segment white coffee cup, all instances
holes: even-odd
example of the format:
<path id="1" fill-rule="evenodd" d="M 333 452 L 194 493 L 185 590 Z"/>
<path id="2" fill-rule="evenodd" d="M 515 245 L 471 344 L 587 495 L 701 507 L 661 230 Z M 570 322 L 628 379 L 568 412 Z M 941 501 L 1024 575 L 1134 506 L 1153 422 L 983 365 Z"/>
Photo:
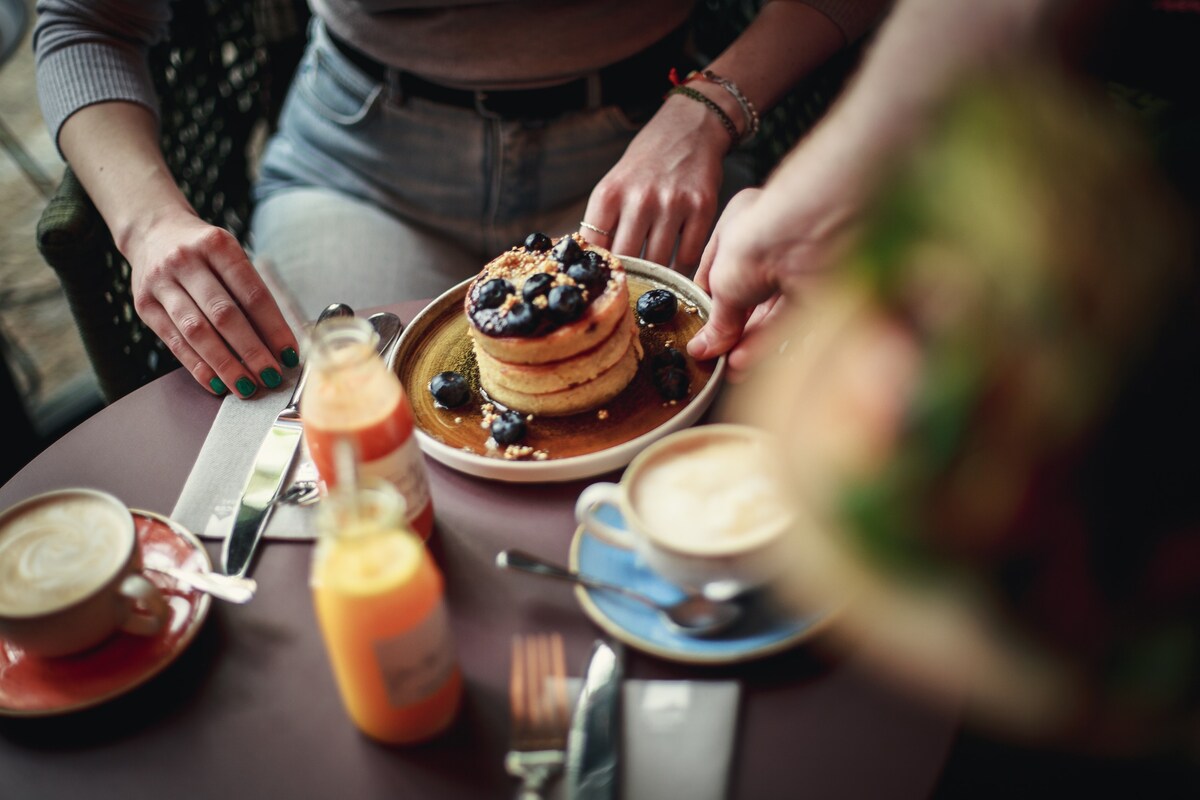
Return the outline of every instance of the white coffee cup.
<path id="1" fill-rule="evenodd" d="M 664 437 L 637 455 L 626 469 L 619 484 L 601 482 L 587 487 L 576 501 L 576 519 L 585 530 L 608 543 L 637 552 L 651 569 L 675 585 L 696 590 L 720 581 L 726 589 L 748 589 L 763 586 L 776 576 L 784 560 L 780 558 L 784 536 L 796 514 L 781 485 L 779 458 L 770 439 L 758 429 L 745 425 L 715 424 L 688 429 Z M 606 505 L 619 509 L 626 527 L 613 526 L 602 518 Z"/>
<path id="2" fill-rule="evenodd" d="M 0 637 L 33 655 L 49 657 L 81 652 L 101 643 L 118 630 L 145 636 L 156 634 L 168 620 L 169 608 L 154 584 L 140 572 L 141 562 L 133 516 L 124 504 L 111 494 L 89 489 L 67 489 L 37 495 L 0 512 Z"/>

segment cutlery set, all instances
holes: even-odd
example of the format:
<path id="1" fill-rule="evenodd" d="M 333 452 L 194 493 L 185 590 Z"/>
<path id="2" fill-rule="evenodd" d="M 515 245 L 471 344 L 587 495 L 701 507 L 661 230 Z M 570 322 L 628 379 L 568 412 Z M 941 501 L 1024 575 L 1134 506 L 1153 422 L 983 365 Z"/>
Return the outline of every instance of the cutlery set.
<path id="1" fill-rule="evenodd" d="M 543 799 L 550 784 L 565 768 L 566 796 L 569 800 L 613 800 L 618 794 L 621 689 L 623 673 L 622 650 L 600 639 L 595 642 L 573 712 L 569 711 L 566 671 L 562 637 L 558 634 L 533 634 L 513 638 L 510 684 L 511 740 L 505 763 L 507 771 L 522 782 L 517 796 L 522 800 Z"/>
<path id="2" fill-rule="evenodd" d="M 300 399 L 307 380 L 307 364 L 302 370 L 287 406 L 277 415 L 259 449 L 241 495 L 232 533 L 226 538 L 222 553 L 222 566 L 224 574 L 244 577 L 249 570 L 252 559 L 275 506 L 280 503 L 308 504 L 317 500 L 316 485 L 299 482 L 290 486 L 285 485 L 299 451 L 303 430 L 299 412 Z M 396 315 L 382 311 L 368 319 L 378 335 L 377 349 L 387 364 L 391 365 L 403 324 Z M 345 304 L 335 303 L 324 309 L 318 317 L 317 324 L 331 318 L 354 316 L 353 310 Z"/>
<path id="3" fill-rule="evenodd" d="M 510 685 L 511 743 L 505 762 L 507 771 L 521 782 L 518 796 L 524 800 L 543 798 L 551 781 L 565 772 L 566 796 L 575 800 L 611 800 L 617 796 L 623 649 L 600 639 L 594 644 L 573 712 L 569 702 L 563 641 L 560 634 L 538 634 L 513 638 Z M 273 509 L 278 503 L 311 504 L 320 498 L 314 482 L 286 483 L 298 453 L 303 430 L 298 407 L 308 374 L 303 369 L 286 407 L 279 413 L 261 445 L 240 500 L 232 533 L 226 540 L 222 555 L 223 574 L 162 570 L 180 582 L 232 602 L 246 602 L 253 596 L 255 584 L 246 574 Z M 691 594 L 678 603 L 665 605 L 620 586 L 601 583 L 515 549 L 498 554 L 496 565 L 619 593 L 656 608 L 672 628 L 694 636 L 714 635 L 737 620 L 739 605 Z M 369 319 L 379 335 L 378 350 L 387 363 L 392 364 L 403 325 L 394 314 L 378 314 Z M 326 319 L 354 314 L 345 304 L 332 304 L 318 317 L 318 324 Z"/>

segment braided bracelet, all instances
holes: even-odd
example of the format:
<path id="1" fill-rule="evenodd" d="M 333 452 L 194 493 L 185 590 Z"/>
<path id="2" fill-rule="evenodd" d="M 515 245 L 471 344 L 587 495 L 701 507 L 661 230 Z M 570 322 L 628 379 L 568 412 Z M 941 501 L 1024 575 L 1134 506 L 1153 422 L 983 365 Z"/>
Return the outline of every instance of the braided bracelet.
<path id="1" fill-rule="evenodd" d="M 718 75 L 705 68 L 700 74 L 703 78 L 729 92 L 738 103 L 746 119 L 747 129 L 740 139 L 739 143 L 750 140 L 758 133 L 760 126 L 760 115 L 753 104 L 733 81 Z"/>
<path id="2" fill-rule="evenodd" d="M 714 101 L 695 89 L 682 85 L 677 85 L 668 91 L 667 96 L 674 94 L 680 94 L 705 105 L 718 116 L 729 135 L 733 144 L 737 144 L 740 138 L 735 124 L 726 112 Z"/>

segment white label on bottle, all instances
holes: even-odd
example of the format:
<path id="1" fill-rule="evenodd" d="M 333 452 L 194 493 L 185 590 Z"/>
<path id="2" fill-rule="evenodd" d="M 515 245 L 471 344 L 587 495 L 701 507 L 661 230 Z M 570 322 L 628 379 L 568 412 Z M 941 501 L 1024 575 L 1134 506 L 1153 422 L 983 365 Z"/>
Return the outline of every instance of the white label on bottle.
<path id="1" fill-rule="evenodd" d="M 359 467 L 359 474 L 364 477 L 371 477 L 385 480 L 395 485 L 407 503 L 406 519 L 411 523 L 424 510 L 430 499 L 430 492 L 423 457 L 415 435 L 411 435 L 405 443 L 387 455 L 374 460 L 362 462 Z"/>
<path id="2" fill-rule="evenodd" d="M 442 687 L 453 672 L 456 662 L 444 601 L 440 598 L 434 609 L 415 627 L 395 637 L 374 642 L 375 655 L 384 681 L 390 705 L 396 708 L 408 706 L 426 699 Z"/>

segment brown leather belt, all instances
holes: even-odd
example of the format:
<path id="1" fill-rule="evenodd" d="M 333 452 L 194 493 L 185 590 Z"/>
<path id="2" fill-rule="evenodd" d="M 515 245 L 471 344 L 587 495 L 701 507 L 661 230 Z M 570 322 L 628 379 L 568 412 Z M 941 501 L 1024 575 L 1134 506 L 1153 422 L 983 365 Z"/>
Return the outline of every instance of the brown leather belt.
<path id="1" fill-rule="evenodd" d="M 657 106 L 671 86 L 668 75 L 671 68 L 685 66 L 683 51 L 686 31 L 681 28 L 644 50 L 591 75 L 562 84 L 535 89 L 478 91 L 455 88 L 432 82 L 414 74 L 390 68 L 328 31 L 329 38 L 338 51 L 369 77 L 380 82 L 392 82 L 402 97 L 417 97 L 441 104 L 472 109 L 504 119 L 549 119 L 565 113 L 608 105 L 640 109 Z"/>

